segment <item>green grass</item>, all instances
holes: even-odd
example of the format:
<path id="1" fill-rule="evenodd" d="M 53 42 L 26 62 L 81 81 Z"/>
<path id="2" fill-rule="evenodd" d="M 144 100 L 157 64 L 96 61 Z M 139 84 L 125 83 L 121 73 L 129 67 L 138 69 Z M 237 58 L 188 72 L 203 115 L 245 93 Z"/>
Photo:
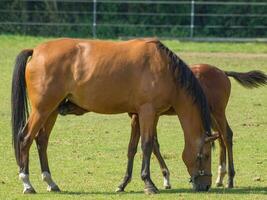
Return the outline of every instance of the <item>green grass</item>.
<path id="1" fill-rule="evenodd" d="M 225 52 L 252 53 L 267 53 L 267 47 L 266 43 L 245 43 L 215 42 L 184 42 L 168 40 L 164 42 L 174 51 L 179 52 Z"/>
<path id="2" fill-rule="evenodd" d="M 118 115 L 100 115 L 91 113 L 80 117 L 68 116 L 58 118 L 52 133 L 48 150 L 50 165 L 54 179 L 64 192 L 57 194 L 46 192 L 46 186 L 41 180 L 39 163 L 35 145 L 31 147 L 30 168 L 30 174 L 31 180 L 38 194 L 34 195 L 22 195 L 22 185 L 18 179 L 17 168 L 11 143 L 10 114 L 10 85 L 14 59 L 21 49 L 30 48 L 49 39 L 34 37 L 1 35 L 0 40 L 0 81 L 0 130 L 1 134 L 0 153 L 0 199 L 51 199 L 55 200 L 60 199 L 172 199 L 267 199 L 267 96 L 266 87 L 252 90 L 244 89 L 232 80 L 232 92 L 226 115 L 234 132 L 234 155 L 236 171 L 235 184 L 237 188 L 231 190 L 223 188 L 218 189 L 214 187 L 207 193 L 196 193 L 191 190 L 191 186 L 188 182 L 188 174 L 181 158 L 181 154 L 183 147 L 183 138 L 181 129 L 176 117 L 161 117 L 158 127 L 161 149 L 171 172 L 172 190 L 164 190 L 162 186 L 162 176 L 156 159 L 152 157 L 151 170 L 152 178 L 160 190 L 160 194 L 149 196 L 143 194 L 143 183 L 140 178 L 141 156 L 140 147 L 136 156 L 132 181 L 126 189 L 127 193 L 117 194 L 114 191 L 124 175 L 126 164 L 126 151 L 129 139 L 130 125 L 130 120 L 126 114 Z M 179 52 L 180 56 L 190 64 L 197 63 L 209 63 L 226 70 L 243 71 L 258 69 L 267 72 L 267 49 L 266 44 L 226 43 L 201 43 L 166 41 L 167 46 Z M 218 161 L 218 146 L 213 153 L 212 169 L 214 183 L 216 178 Z M 253 178 L 259 176 L 262 180 L 254 182 Z"/>

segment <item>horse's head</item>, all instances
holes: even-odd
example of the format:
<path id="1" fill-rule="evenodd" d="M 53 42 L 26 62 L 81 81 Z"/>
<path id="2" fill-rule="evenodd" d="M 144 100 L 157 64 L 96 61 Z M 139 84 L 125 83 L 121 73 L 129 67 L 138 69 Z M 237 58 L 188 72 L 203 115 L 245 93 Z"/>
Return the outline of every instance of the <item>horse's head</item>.
<path id="1" fill-rule="evenodd" d="M 194 142 L 187 142 L 184 149 L 182 157 L 184 162 L 191 177 L 190 180 L 193 186 L 193 189 L 197 191 L 208 191 L 210 187 L 212 182 L 211 165 L 211 143 L 219 137 L 219 133 L 216 133 L 211 136 L 209 136 L 205 134 L 199 139 L 194 140 Z"/>

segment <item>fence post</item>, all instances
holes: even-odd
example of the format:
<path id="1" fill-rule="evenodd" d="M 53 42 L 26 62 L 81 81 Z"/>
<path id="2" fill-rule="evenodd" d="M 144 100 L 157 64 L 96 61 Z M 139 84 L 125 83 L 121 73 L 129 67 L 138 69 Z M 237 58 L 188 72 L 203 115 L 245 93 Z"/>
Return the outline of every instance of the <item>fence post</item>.
<path id="1" fill-rule="evenodd" d="M 191 17 L 190 32 L 190 37 L 192 38 L 194 35 L 194 13 L 195 7 L 194 9 L 195 5 L 194 0 L 191 0 Z"/>
<path id="2" fill-rule="evenodd" d="M 96 18 L 97 4 L 97 0 L 93 0 L 93 25 L 92 29 L 93 33 L 93 38 L 96 38 Z"/>

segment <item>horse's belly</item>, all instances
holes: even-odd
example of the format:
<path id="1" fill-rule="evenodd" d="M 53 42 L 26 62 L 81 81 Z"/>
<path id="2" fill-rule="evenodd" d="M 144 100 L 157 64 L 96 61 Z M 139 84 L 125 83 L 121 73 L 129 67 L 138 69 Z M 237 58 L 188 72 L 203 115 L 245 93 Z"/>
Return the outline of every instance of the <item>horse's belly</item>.
<path id="1" fill-rule="evenodd" d="M 89 98 L 85 100 L 87 101 L 81 102 L 83 103 L 78 102 L 79 106 L 80 106 L 89 111 L 104 114 L 115 114 L 129 112 L 134 112 L 135 110 L 135 108 L 128 103 L 122 102 L 116 102 L 109 98 L 104 99 L 92 98 L 94 99 Z M 75 100 L 74 101 L 76 104 Z"/>
<path id="2" fill-rule="evenodd" d="M 130 89 L 128 87 L 127 89 L 119 83 L 114 85 L 114 83 L 110 84 L 106 84 L 104 83 L 100 84 L 96 83 L 90 83 L 79 87 L 73 92 L 71 94 L 68 99 L 79 106 L 89 111 L 105 114 L 114 114 L 118 113 L 131 112 L 135 111 L 135 107 L 133 104 L 132 99 L 133 95 Z"/>

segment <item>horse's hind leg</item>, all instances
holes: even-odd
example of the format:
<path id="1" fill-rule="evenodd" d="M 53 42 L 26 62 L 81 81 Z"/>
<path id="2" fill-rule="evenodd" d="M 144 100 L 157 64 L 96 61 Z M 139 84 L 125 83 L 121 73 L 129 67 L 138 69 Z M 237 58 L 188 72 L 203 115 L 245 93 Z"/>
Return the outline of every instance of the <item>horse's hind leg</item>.
<path id="1" fill-rule="evenodd" d="M 118 187 L 116 190 L 116 192 L 120 192 L 124 191 L 125 187 L 130 183 L 132 176 L 132 171 L 133 167 L 134 157 L 137 151 L 137 148 L 140 137 L 140 129 L 138 117 L 136 114 L 134 114 L 132 115 L 131 124 L 131 134 L 129 143 L 128 148 L 128 155 L 127 153 L 128 160 L 127 167 L 126 171 L 125 176 L 122 182 Z"/>
<path id="2" fill-rule="evenodd" d="M 25 127 L 21 135 L 19 143 L 20 151 L 20 159 L 19 165 L 20 169 L 20 173 L 19 175 L 23 183 L 24 187 L 24 193 L 31 193 L 35 192 L 29 181 L 29 150 L 31 145 L 33 141 L 36 137 L 42 128 L 43 128 L 49 117 L 56 109 L 64 97 L 64 93 L 59 93 L 58 88 L 53 88 L 52 85 L 55 86 L 55 84 L 47 85 L 47 87 L 41 88 L 33 87 L 32 82 L 28 82 L 28 94 L 29 98 L 32 108 L 29 118 Z M 40 92 L 42 89 L 42 93 Z"/>
<path id="3" fill-rule="evenodd" d="M 227 143 L 228 159 L 228 183 L 227 187 L 229 188 L 233 188 L 234 186 L 234 182 L 233 184 L 234 180 L 235 172 L 234 168 L 233 153 L 233 132 L 230 127 L 227 121 Z"/>
<path id="4" fill-rule="evenodd" d="M 154 143 L 153 148 L 153 152 L 156 157 L 158 161 L 163 175 L 163 179 L 164 183 L 163 184 L 166 190 L 167 189 L 171 189 L 170 178 L 170 173 L 168 168 L 161 154 L 160 149 L 160 148 L 157 137 L 157 131 L 155 131 Z"/>
<path id="5" fill-rule="evenodd" d="M 42 176 L 43 181 L 45 181 L 48 185 L 47 190 L 50 191 L 60 191 L 59 187 L 57 185 L 53 180 L 51 176 L 51 175 L 48 163 L 47 153 L 47 149 L 49 137 L 56 120 L 58 113 L 58 111 L 54 111 L 48 118 L 42 129 L 39 132 L 36 138 L 35 138 L 37 146 L 40 162 L 41 166 Z"/>
<path id="6" fill-rule="evenodd" d="M 19 145 L 20 151 L 19 174 L 19 178 L 22 180 L 24 188 L 23 193 L 35 193 L 35 191 L 30 182 L 29 177 L 29 150 L 32 143 L 35 137 L 40 130 L 44 122 L 46 121 L 48 114 L 39 112 L 38 110 L 34 109 L 33 109 L 25 126 L 21 134 L 20 139 Z"/>

